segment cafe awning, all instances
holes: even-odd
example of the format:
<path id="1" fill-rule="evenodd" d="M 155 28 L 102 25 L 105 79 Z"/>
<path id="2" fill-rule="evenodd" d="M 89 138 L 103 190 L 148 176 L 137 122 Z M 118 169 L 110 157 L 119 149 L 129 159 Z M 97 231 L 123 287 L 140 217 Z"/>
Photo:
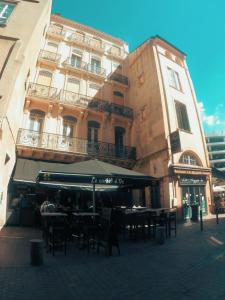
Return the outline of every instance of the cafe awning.
<path id="1" fill-rule="evenodd" d="M 47 185 L 63 186 L 63 184 L 72 187 L 77 188 L 82 185 L 88 189 L 88 184 L 90 187 L 95 183 L 97 190 L 99 185 L 101 186 L 141 188 L 147 186 L 148 186 L 157 181 L 157 179 L 138 172 L 120 167 L 98 160 L 89 160 L 81 162 L 67 164 L 32 160 L 28 159 L 18 158 L 17 160 L 13 178 L 14 181 L 19 182 L 37 183 Z"/>

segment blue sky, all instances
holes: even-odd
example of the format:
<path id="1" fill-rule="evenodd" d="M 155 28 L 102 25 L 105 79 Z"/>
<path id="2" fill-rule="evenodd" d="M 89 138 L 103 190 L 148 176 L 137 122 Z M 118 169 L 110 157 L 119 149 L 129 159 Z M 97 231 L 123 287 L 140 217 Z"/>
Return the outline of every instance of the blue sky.
<path id="1" fill-rule="evenodd" d="M 148 38 L 157 34 L 170 42 L 187 54 L 187 62 L 194 85 L 201 112 L 204 128 L 206 132 L 218 131 L 225 130 L 225 24 L 224 20 L 225 12 L 225 0 L 219 0 L 137 0 L 85 0 L 81 1 L 69 0 L 53 0 L 53 13 L 59 12 L 62 16 L 82 23 L 125 40 L 129 45 L 131 51 Z"/>

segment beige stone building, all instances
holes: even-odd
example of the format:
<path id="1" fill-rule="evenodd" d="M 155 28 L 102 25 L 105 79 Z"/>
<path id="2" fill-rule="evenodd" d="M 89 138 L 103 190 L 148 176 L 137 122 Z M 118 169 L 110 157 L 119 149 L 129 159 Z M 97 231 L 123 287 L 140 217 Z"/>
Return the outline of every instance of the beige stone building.
<path id="1" fill-rule="evenodd" d="M 0 147 L 5 150 L 1 153 L 1 176 L 3 191 L 2 204 L 5 215 L 7 188 L 9 202 L 13 199 L 12 194 L 24 189 L 25 193 L 37 193 L 35 179 L 22 180 L 13 178 L 9 187 L 8 184 L 15 161 L 15 149 L 18 160 L 16 168 L 27 159 L 61 163 L 68 163 L 97 158 L 124 167 L 137 170 L 159 179 L 158 187 L 134 193 L 135 197 L 145 201 L 146 205 L 154 207 L 168 207 L 177 206 L 182 217 L 184 200 L 191 204 L 201 199 L 207 212 L 207 203 L 210 203 L 210 175 L 204 138 L 197 110 L 194 91 L 185 61 L 185 55 L 173 46 L 158 37 L 149 40 L 129 54 L 127 45 L 124 41 L 86 26 L 64 18 L 59 15 L 53 15 L 49 21 L 51 1 L 20 1 L 10 16 L 6 27 L 0 28 L 7 38 L 2 42 L 6 50 L 5 58 L 2 63 L 5 79 L 2 77 L 0 81 L 1 100 L 5 107 L 2 113 L 2 125 Z M 23 5 L 28 7 L 30 26 L 24 25 L 24 29 L 16 33 L 16 17 Z"/>
<path id="2" fill-rule="evenodd" d="M 161 38 L 156 36 L 144 43 L 130 54 L 126 62 L 130 83 L 130 87 L 128 93 L 128 104 L 134 109 L 134 121 L 132 131 L 132 141 L 136 147 L 137 151 L 137 161 L 135 169 L 155 177 L 160 178 L 160 206 L 171 207 L 175 205 L 179 208 L 179 215 L 187 218 L 190 216 L 191 206 L 202 201 L 202 206 L 203 212 L 207 213 L 209 205 L 211 201 L 211 178 L 208 157 L 201 123 L 198 111 L 195 93 L 187 66 L 185 60 L 185 54 L 172 45 Z"/>
<path id="3" fill-rule="evenodd" d="M 36 62 L 40 49 L 40 43 L 43 39 L 48 26 L 51 8 L 51 0 L 29 1 L 24 1 L 0 1 L 0 226 L 5 223 L 8 185 L 16 159 L 16 143 L 18 131 L 21 126 L 23 115 L 23 110 L 25 95 L 29 82 L 35 71 Z M 21 23 L 21 17 L 27 19 Z"/>

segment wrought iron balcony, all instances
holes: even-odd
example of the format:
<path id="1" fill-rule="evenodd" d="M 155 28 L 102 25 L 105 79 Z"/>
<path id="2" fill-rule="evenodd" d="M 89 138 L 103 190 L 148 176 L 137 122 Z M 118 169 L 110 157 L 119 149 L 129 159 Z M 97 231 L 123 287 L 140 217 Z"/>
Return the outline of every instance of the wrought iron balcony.
<path id="1" fill-rule="evenodd" d="M 61 38 L 65 37 L 66 32 L 65 30 L 61 30 L 59 27 L 52 25 L 48 28 L 47 34 L 48 34 L 56 36 L 63 37 Z"/>
<path id="2" fill-rule="evenodd" d="M 120 147 L 114 144 L 103 142 L 92 142 L 84 139 L 72 138 L 61 135 L 34 131 L 29 130 L 25 129 L 20 129 L 18 133 L 17 140 L 17 146 L 23 146 L 42 149 L 46 149 L 50 150 L 55 151 L 71 152 L 75 154 L 88 156 L 95 157 L 100 157 L 115 158 L 129 160 L 136 160 L 136 149 L 133 147 L 123 146 L 125 147 Z"/>
<path id="3" fill-rule="evenodd" d="M 106 70 L 104 68 L 98 67 L 93 64 L 87 63 L 82 61 L 76 60 L 69 58 L 67 58 L 63 63 L 63 65 L 71 68 L 78 69 L 94 74 L 101 76 L 105 76 L 106 74 Z"/>
<path id="4" fill-rule="evenodd" d="M 87 71 L 94 74 L 102 76 L 105 76 L 106 74 L 106 70 L 104 68 L 98 67 L 93 64 L 88 63 L 87 66 Z"/>
<path id="5" fill-rule="evenodd" d="M 70 91 L 62 90 L 60 96 L 60 102 L 65 104 L 72 105 L 85 108 L 89 108 L 94 110 L 101 111 L 110 112 L 110 103 L 107 101 L 96 98 L 91 97 L 77 93 L 72 92 Z"/>
<path id="6" fill-rule="evenodd" d="M 56 99 L 58 96 L 57 92 L 57 88 L 52 87 L 39 84 L 34 83 L 30 83 L 28 89 L 27 95 L 39 98 L 45 98 Z"/>
<path id="7" fill-rule="evenodd" d="M 113 103 L 111 103 L 111 113 L 115 114 L 129 118 L 133 119 L 133 109 L 129 107 L 120 105 Z"/>
<path id="8" fill-rule="evenodd" d="M 70 59 L 72 58 L 67 58 L 63 63 L 63 65 L 71 68 L 78 69 L 82 70 L 87 71 L 87 63 L 82 61 L 76 60 Z"/>
<path id="9" fill-rule="evenodd" d="M 76 33 L 72 33 L 74 34 L 71 34 L 68 38 L 69 41 L 77 43 L 83 45 L 88 45 L 89 40 L 83 36 L 77 35 Z"/>
<path id="10" fill-rule="evenodd" d="M 125 76 L 115 72 L 113 73 L 109 76 L 109 79 L 120 83 L 127 86 L 129 85 L 129 82 L 128 77 Z"/>
<path id="11" fill-rule="evenodd" d="M 78 35 L 80 34 L 72 33 L 68 38 L 69 41 L 82 45 L 84 45 L 96 50 L 101 51 L 99 52 L 104 52 L 105 50 L 105 45 L 100 41 L 101 40 L 97 41 L 94 39 L 87 38 L 84 36 Z"/>
<path id="12" fill-rule="evenodd" d="M 39 59 L 43 59 L 48 61 L 56 63 L 59 62 L 61 55 L 56 53 L 44 50 L 41 50 L 39 54 Z"/>
<path id="13" fill-rule="evenodd" d="M 108 102 L 108 101 L 76 93 L 70 91 L 62 90 L 59 98 L 59 102 L 70 105 L 87 108 L 93 110 L 106 112 L 118 115 L 129 118 L 133 119 L 133 112 L 132 108 L 125 106 L 120 105 L 113 103 Z"/>
<path id="14" fill-rule="evenodd" d="M 109 55 L 117 58 L 123 59 L 125 57 L 125 53 L 124 50 L 120 49 L 119 51 L 116 51 L 112 48 L 111 48 L 107 51 Z"/>

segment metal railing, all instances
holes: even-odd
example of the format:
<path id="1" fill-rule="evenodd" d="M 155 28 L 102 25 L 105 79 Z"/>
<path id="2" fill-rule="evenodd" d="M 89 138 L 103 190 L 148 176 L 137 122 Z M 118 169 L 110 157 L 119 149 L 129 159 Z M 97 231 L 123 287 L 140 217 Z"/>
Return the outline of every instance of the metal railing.
<path id="1" fill-rule="evenodd" d="M 118 51 L 113 51 L 113 48 L 111 48 L 107 51 L 109 55 L 120 58 L 124 58 L 125 57 L 125 53 L 121 48 L 120 51 L 116 52 Z"/>
<path id="2" fill-rule="evenodd" d="M 91 73 L 101 76 L 105 76 L 106 74 L 106 70 L 104 68 L 98 67 L 92 64 L 88 63 L 87 63 L 83 61 L 74 60 L 70 58 L 67 58 L 63 63 L 65 66 L 77 69 L 80 69 L 88 72 Z"/>
<path id="3" fill-rule="evenodd" d="M 128 77 L 125 76 L 115 72 L 113 73 L 109 76 L 109 79 L 116 81 L 120 83 L 128 86 L 129 84 L 129 82 Z"/>
<path id="4" fill-rule="evenodd" d="M 35 83 L 29 83 L 28 91 L 27 94 L 28 96 L 32 96 L 40 98 L 49 98 L 56 99 L 58 96 L 57 92 L 57 88 L 52 87 L 39 84 Z"/>
<path id="5" fill-rule="evenodd" d="M 28 147 L 36 148 L 47 149 L 55 151 L 62 151 L 71 152 L 76 154 L 83 155 L 99 157 L 103 157 L 124 159 L 135 160 L 136 158 L 136 147 L 127 147 L 129 146 L 119 147 L 114 144 L 103 142 L 94 142 L 83 139 L 67 137 L 62 135 L 34 131 L 26 129 L 20 129 L 18 133 L 17 140 L 17 146 L 22 145 Z"/>
<path id="6" fill-rule="evenodd" d="M 111 113 L 115 114 L 129 118 L 133 119 L 133 109 L 129 107 L 120 105 L 113 103 L 111 103 Z"/>
<path id="7" fill-rule="evenodd" d="M 39 58 L 53 62 L 58 62 L 61 56 L 60 54 L 44 50 L 41 50 L 39 54 Z"/>
<path id="8" fill-rule="evenodd" d="M 77 93 L 65 90 L 62 90 L 60 94 L 59 101 L 65 104 L 72 105 L 80 107 L 88 108 L 93 110 L 102 111 L 118 115 L 129 118 L 133 119 L 133 109 L 129 107 L 108 102 L 108 101 L 96 98 L 91 97 Z"/>
<path id="9" fill-rule="evenodd" d="M 65 30 L 60 30 L 58 27 L 54 26 L 50 26 L 48 29 L 47 33 L 50 34 L 57 35 L 63 37 L 65 36 L 66 32 Z"/>
<path id="10" fill-rule="evenodd" d="M 85 37 L 81 37 L 81 36 L 76 34 L 75 32 L 68 37 L 68 41 L 69 40 L 76 43 L 88 46 L 97 50 L 103 51 L 103 53 L 105 49 L 105 45 L 101 42 L 98 43 L 98 42 L 93 39 L 90 39 Z"/>
<path id="11" fill-rule="evenodd" d="M 60 94 L 60 96 L 59 101 L 65 104 L 72 105 L 85 108 L 89 108 L 94 110 L 101 111 L 110 112 L 110 103 L 107 101 L 80 94 L 65 90 L 62 90 Z"/>

